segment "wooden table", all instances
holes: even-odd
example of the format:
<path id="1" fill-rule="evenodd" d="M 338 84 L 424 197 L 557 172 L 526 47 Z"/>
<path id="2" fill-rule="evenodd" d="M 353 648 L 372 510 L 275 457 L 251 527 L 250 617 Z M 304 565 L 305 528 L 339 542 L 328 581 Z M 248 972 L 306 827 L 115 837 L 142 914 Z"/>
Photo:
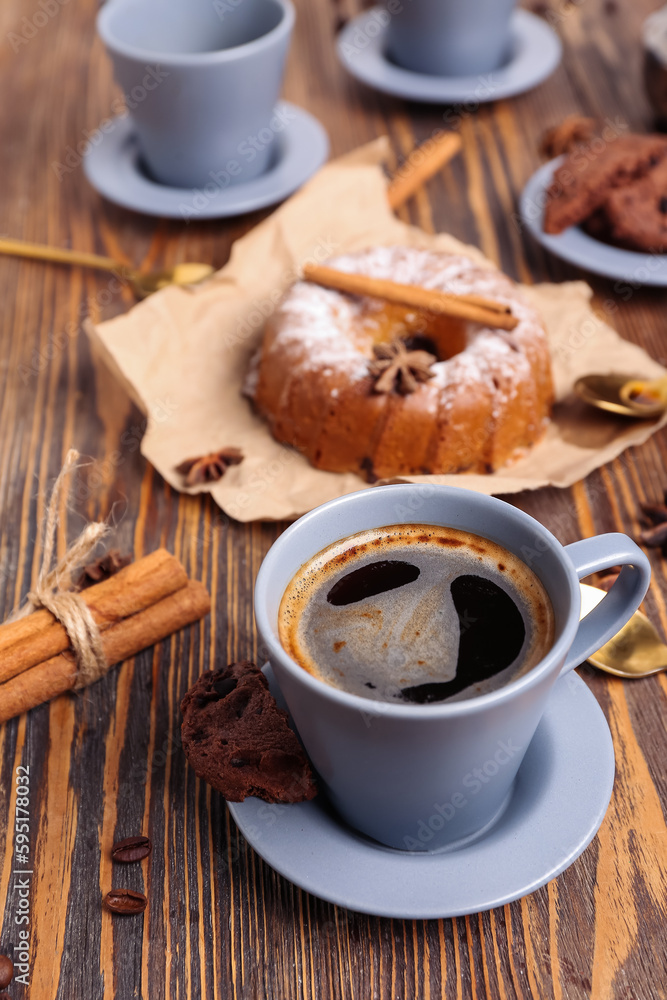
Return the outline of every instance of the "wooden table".
<path id="1" fill-rule="evenodd" d="M 140 555 L 164 544 L 210 587 L 215 605 L 210 619 L 135 659 L 80 696 L 62 698 L 0 728 L 0 900 L 4 904 L 0 952 L 13 952 L 20 928 L 29 928 L 30 986 L 11 984 L 11 997 L 52 998 L 356 998 L 450 998 L 646 1000 L 667 996 L 665 901 L 666 874 L 665 675 L 626 684 L 583 667 L 580 672 L 608 715 L 619 769 L 610 810 L 595 841 L 565 873 L 526 899 L 490 912 L 452 920 L 414 922 L 373 918 L 339 909 L 302 892 L 270 870 L 239 836 L 220 796 L 194 779 L 179 747 L 179 698 L 203 669 L 255 653 L 251 592 L 258 566 L 282 525 L 222 523 L 212 502 L 173 493 L 138 452 L 144 421 L 105 371 L 95 369 L 80 322 L 116 314 L 132 306 L 131 292 L 111 293 L 105 275 L 4 258 L 0 262 L 1 339 L 0 456 L 1 553 L 0 595 L 6 612 L 25 595 L 39 568 L 43 496 L 71 445 L 96 459 L 60 534 L 61 551 L 87 518 L 113 516 L 119 545 Z M 148 268 L 188 259 L 224 264 L 234 240 L 259 221 L 261 213 L 226 222 L 163 222 L 114 208 L 91 190 L 82 173 L 80 145 L 109 113 L 115 92 L 109 64 L 94 34 L 95 0 L 50 0 L 45 6 L 6 0 L 0 8 L 2 82 L 1 234 L 111 254 Z M 538 141 L 543 129 L 573 112 L 623 120 L 639 131 L 652 122 L 640 82 L 639 26 L 655 3 L 547 0 L 538 10 L 553 21 L 566 46 L 562 66 L 543 86 L 520 98 L 456 112 L 465 152 L 414 200 L 402 217 L 477 244 L 512 276 L 525 281 L 571 279 L 579 273 L 543 253 L 510 222 L 520 190 L 539 162 Z M 443 109 L 406 104 L 363 89 L 343 74 L 333 52 L 337 20 L 356 13 L 355 1 L 301 0 L 284 95 L 314 112 L 329 129 L 334 155 L 388 132 L 397 161 L 442 122 Z M 661 433 L 569 490 L 544 490 L 511 498 L 566 542 L 607 530 L 639 531 L 638 502 L 663 495 L 667 438 Z M 664 293 L 591 279 L 599 301 L 613 300 L 619 332 L 666 364 Z M 13 841 L 16 769 L 30 768 L 29 872 L 17 875 Z M 112 873 L 109 851 L 115 838 L 140 831 L 149 833 L 155 846 L 150 862 Z M 113 882 L 147 891 L 150 903 L 144 918 L 110 918 L 100 901 Z M 653 551 L 654 582 L 645 605 L 663 635 L 667 630 L 666 563 Z M 29 923 L 21 925 L 20 879 L 28 882 Z"/>

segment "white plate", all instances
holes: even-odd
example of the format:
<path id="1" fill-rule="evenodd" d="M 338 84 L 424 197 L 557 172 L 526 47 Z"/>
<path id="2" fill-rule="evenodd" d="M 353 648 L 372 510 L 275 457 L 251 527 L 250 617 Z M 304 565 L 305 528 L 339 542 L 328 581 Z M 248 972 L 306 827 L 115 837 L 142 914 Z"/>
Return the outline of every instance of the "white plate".
<path id="1" fill-rule="evenodd" d="M 562 48 L 558 35 L 540 18 L 524 10 L 516 10 L 512 16 L 510 56 L 505 65 L 492 73 L 466 77 L 439 77 L 403 69 L 386 58 L 386 20 L 390 15 L 380 7 L 375 7 L 350 21 L 339 34 L 337 44 L 339 59 L 351 75 L 368 86 L 388 94 L 416 101 L 441 104 L 466 102 L 483 103 L 513 96 L 533 88 L 553 72 L 561 60 Z"/>
<path id="2" fill-rule="evenodd" d="M 143 169 L 136 137 L 130 117 L 117 117 L 113 129 L 101 134 L 103 139 L 84 157 L 84 171 L 90 183 L 102 195 L 120 206 L 150 215 L 187 220 L 231 217 L 263 208 L 281 201 L 300 187 L 327 160 L 329 149 L 328 137 L 322 125 L 309 113 L 287 102 L 279 102 L 275 113 L 283 112 L 287 120 L 286 128 L 276 136 L 277 155 L 274 165 L 263 175 L 247 182 L 221 187 L 213 182 L 201 189 L 184 189 L 167 186 L 152 180 Z"/>
<path id="3" fill-rule="evenodd" d="M 529 894 L 565 870 L 588 846 L 603 820 L 611 796 L 615 766 L 611 735 L 602 710 L 582 679 L 573 673 L 557 682 L 544 715 L 522 763 L 507 810 L 486 836 L 469 846 L 447 852 L 413 853 L 387 849 L 348 828 L 331 810 L 321 793 L 313 801 L 292 805 L 270 805 L 254 797 L 227 805 L 243 836 L 270 866 L 301 888 L 332 903 L 360 912 L 403 919 L 445 918 L 492 909 Z M 282 702 L 269 666 L 264 668 L 272 690 Z"/>
<path id="4" fill-rule="evenodd" d="M 546 203 L 546 191 L 550 184 L 555 171 L 565 158 L 560 157 L 546 163 L 535 172 L 525 186 L 520 199 L 520 215 L 523 223 L 538 242 L 557 257 L 594 273 L 629 284 L 634 287 L 641 285 L 667 287 L 667 254 L 650 254 L 613 247 L 590 236 L 582 229 L 574 225 L 558 235 L 546 234 L 543 229 L 544 207 Z"/>

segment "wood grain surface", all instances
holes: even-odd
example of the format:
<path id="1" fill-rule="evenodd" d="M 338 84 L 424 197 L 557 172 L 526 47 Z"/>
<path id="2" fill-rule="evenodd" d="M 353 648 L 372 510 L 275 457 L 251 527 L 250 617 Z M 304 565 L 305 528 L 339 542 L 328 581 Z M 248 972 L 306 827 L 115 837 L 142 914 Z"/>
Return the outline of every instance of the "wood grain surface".
<path id="1" fill-rule="evenodd" d="M 0 598 L 6 614 L 26 593 L 39 568 L 43 489 L 53 482 L 70 445 L 96 460 L 87 468 L 71 509 L 62 513 L 60 552 L 88 518 L 112 516 L 119 546 L 140 555 L 165 545 L 215 596 L 211 618 L 129 662 L 88 691 L 56 701 L 0 728 L 0 952 L 17 955 L 22 939 L 29 945 L 29 985 L 11 984 L 11 998 L 38 1000 L 291 998 L 511 1000 L 656 1000 L 667 996 L 665 716 L 667 677 L 626 683 L 580 668 L 609 719 L 619 768 L 612 803 L 597 839 L 566 872 L 526 899 L 493 911 L 452 920 L 417 922 L 373 918 L 334 907 L 302 892 L 269 869 L 238 834 L 219 795 L 195 779 L 179 747 L 179 699 L 202 670 L 229 660 L 256 656 L 251 592 L 260 561 L 283 525 L 230 523 L 210 501 L 174 493 L 139 455 L 144 421 L 105 371 L 95 365 L 80 325 L 85 316 L 108 318 L 131 307 L 132 294 L 102 274 L 0 257 Z M 356 0 L 300 0 L 284 95 L 317 115 L 329 131 L 334 155 L 388 132 L 396 162 L 446 121 L 457 126 L 464 150 L 400 215 L 429 230 L 444 230 L 479 246 L 511 275 L 525 281 L 576 279 L 580 273 L 542 252 L 512 221 L 518 195 L 539 161 L 538 142 L 543 129 L 576 112 L 650 129 L 651 117 L 641 86 L 640 24 L 658 0 L 547 0 L 536 8 L 554 24 L 564 43 L 564 62 L 549 80 L 529 94 L 485 106 L 443 109 L 405 103 L 366 90 L 343 74 L 332 48 L 336 27 L 359 10 Z M 81 171 L 82 143 L 111 112 L 118 94 L 94 27 L 96 0 L 4 0 L 0 6 L 1 73 L 0 234 L 112 255 L 148 269 L 190 259 L 224 265 L 234 240 L 263 218 L 262 212 L 226 222 L 165 222 L 117 209 L 92 191 Z M 666 483 L 667 438 L 663 432 L 568 490 L 543 490 L 510 499 L 543 522 L 564 543 L 607 530 L 639 531 L 639 501 L 660 498 Z M 627 337 L 667 365 L 666 294 L 592 278 L 598 309 Z M 143 917 L 112 917 L 100 904 L 111 884 L 146 891 L 150 902 Z M 109 860 L 113 840 L 143 831 L 155 846 L 149 861 L 122 868 Z M 667 583 L 664 560 L 653 550 L 654 581 L 644 607 L 663 635 L 667 634 Z M 14 837 L 15 805 L 28 776 L 28 839 Z"/>

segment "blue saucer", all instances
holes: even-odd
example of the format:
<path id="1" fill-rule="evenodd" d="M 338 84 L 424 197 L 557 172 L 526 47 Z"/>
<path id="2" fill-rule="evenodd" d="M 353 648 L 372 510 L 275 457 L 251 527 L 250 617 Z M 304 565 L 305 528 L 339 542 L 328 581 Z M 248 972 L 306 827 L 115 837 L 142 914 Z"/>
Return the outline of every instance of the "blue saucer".
<path id="1" fill-rule="evenodd" d="M 457 103 L 478 104 L 510 97 L 531 89 L 548 77 L 560 63 L 562 47 L 558 36 L 541 18 L 524 10 L 516 10 L 512 16 L 510 55 L 505 65 L 491 73 L 465 77 L 438 77 L 406 70 L 391 62 L 385 54 L 388 14 L 380 7 L 375 7 L 350 21 L 339 34 L 337 44 L 338 58 L 352 76 L 372 88 L 394 96 L 421 102 L 441 104 Z"/>
<path id="2" fill-rule="evenodd" d="M 573 673 L 557 682 L 544 715 L 522 763 L 507 810 L 484 838 L 457 850 L 435 853 L 408 853 L 385 848 L 348 828 L 328 807 L 322 795 L 309 802 L 292 805 L 270 805 L 255 798 L 227 805 L 244 838 L 271 867 L 301 888 L 336 905 L 375 915 L 404 919 L 426 919 L 458 916 L 496 908 L 531 893 L 564 871 L 588 846 L 602 822 L 611 796 L 615 767 L 611 736 L 604 714 L 583 680 Z M 264 668 L 272 690 L 281 701 L 270 667 Z"/>
<path id="3" fill-rule="evenodd" d="M 520 213 L 523 224 L 540 244 L 556 256 L 579 267 L 608 278 L 630 283 L 634 287 L 641 285 L 667 287 L 667 254 L 649 254 L 615 247 L 595 239 L 576 225 L 557 235 L 546 234 L 543 229 L 544 207 L 546 200 L 546 191 L 550 184 L 555 171 L 563 161 L 564 157 L 558 157 L 545 164 L 534 173 L 523 190 L 520 201 Z"/>
<path id="4" fill-rule="evenodd" d="M 151 179 L 143 169 L 136 137 L 130 117 L 116 117 L 113 129 L 101 134 L 102 139 L 84 158 L 84 172 L 91 185 L 103 196 L 118 205 L 144 214 L 184 220 L 232 217 L 263 208 L 283 200 L 295 191 L 321 167 L 328 157 L 329 145 L 327 134 L 321 124 L 309 113 L 287 102 L 280 102 L 275 109 L 287 118 L 286 129 L 276 135 L 276 160 L 266 173 L 252 180 L 223 187 L 213 181 L 200 189 L 181 189 L 161 184 Z"/>

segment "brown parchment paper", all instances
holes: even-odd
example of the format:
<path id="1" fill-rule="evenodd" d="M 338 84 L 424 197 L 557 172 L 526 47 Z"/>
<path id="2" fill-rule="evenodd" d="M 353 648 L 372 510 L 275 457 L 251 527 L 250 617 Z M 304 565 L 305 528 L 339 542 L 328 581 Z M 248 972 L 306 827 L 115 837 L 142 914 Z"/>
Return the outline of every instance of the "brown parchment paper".
<path id="1" fill-rule="evenodd" d="M 401 223 L 387 206 L 385 177 L 380 165 L 387 153 L 386 140 L 379 140 L 327 165 L 300 191 L 234 245 L 229 262 L 205 284 L 192 289 L 167 288 L 135 306 L 129 313 L 97 326 L 86 324 L 94 347 L 147 416 L 147 427 L 140 450 L 174 488 L 183 490 L 182 478 L 174 469 L 183 460 L 228 446 L 240 447 L 245 461 L 229 469 L 221 481 L 189 492 L 209 489 L 218 505 L 230 516 L 240 520 L 293 518 L 330 499 L 369 485 L 354 474 L 335 474 L 314 469 L 296 452 L 277 443 L 241 393 L 241 385 L 264 323 L 284 290 L 293 282 L 304 262 L 374 245 L 403 244 L 465 253 L 491 265 L 476 248 L 466 246 L 447 234 L 431 235 Z M 504 494 L 551 485 L 568 487 L 630 446 L 641 443 L 667 422 L 667 415 L 658 422 L 632 422 L 593 410 L 571 396 L 572 383 L 584 374 L 606 370 L 658 377 L 664 370 L 642 350 L 624 340 L 590 309 L 591 290 L 583 281 L 523 287 L 526 294 L 541 311 L 548 329 L 558 401 L 554 418 L 543 440 L 519 461 L 492 474 L 410 477 L 409 481 L 459 485 L 490 494 Z"/>

